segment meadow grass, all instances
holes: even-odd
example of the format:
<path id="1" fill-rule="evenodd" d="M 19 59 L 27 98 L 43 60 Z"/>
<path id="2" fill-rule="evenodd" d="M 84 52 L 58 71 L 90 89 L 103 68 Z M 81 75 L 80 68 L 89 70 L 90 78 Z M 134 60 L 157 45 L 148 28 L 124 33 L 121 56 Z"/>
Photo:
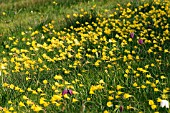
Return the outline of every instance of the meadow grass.
<path id="1" fill-rule="evenodd" d="M 0 9 L 1 14 L 0 21 L 1 42 L 0 79 L 1 83 L 0 92 L 0 111 L 5 112 L 27 112 L 74 113 L 117 113 L 121 112 L 128 113 L 166 113 L 170 112 L 168 108 L 163 108 L 159 105 L 163 99 L 169 101 L 170 81 L 169 73 L 170 52 L 169 25 L 170 15 L 169 8 L 170 4 L 166 1 L 137 1 L 119 0 L 115 1 L 109 0 L 71 0 L 56 1 L 50 0 L 17 0 L 8 2 L 1 0 L 0 6 L 4 8 Z"/>
<path id="2" fill-rule="evenodd" d="M 8 33 L 8 34 L 12 33 L 16 33 L 18 31 L 26 30 L 29 26 L 35 28 L 43 23 L 48 23 L 48 20 L 56 20 L 56 27 L 59 31 L 65 24 L 66 26 L 65 18 L 64 18 L 67 14 L 71 15 L 74 13 L 79 13 L 81 8 L 83 7 L 86 11 L 89 11 L 94 4 L 99 5 L 102 7 L 98 7 L 97 10 L 98 12 L 102 11 L 107 8 L 112 9 L 116 6 L 114 5 L 109 5 L 118 3 L 118 0 L 116 1 L 106 1 L 108 0 L 92 1 L 92 0 L 87 2 L 87 0 L 83 0 L 71 1 L 70 0 L 58 1 L 53 2 L 52 0 L 31 0 L 33 1 L 27 0 L 24 1 L 20 0 L 22 1 L 8 2 L 2 1 L 1 5 L 0 3 L 1 9 L 0 8 L 1 14 L 1 21 L 0 26 L 1 30 L 0 33 L 3 34 Z M 126 3 L 127 3 L 128 0 L 127 0 L 123 2 Z M 23 26 L 27 26 L 27 27 L 23 27 Z"/>

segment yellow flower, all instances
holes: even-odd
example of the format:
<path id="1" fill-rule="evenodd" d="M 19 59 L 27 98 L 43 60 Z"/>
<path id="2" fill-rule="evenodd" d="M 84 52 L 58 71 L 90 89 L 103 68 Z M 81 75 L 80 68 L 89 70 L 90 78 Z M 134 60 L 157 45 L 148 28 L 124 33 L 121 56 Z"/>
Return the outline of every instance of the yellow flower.
<path id="1" fill-rule="evenodd" d="M 118 90 L 117 95 L 120 95 L 124 92 L 119 91 Z"/>
<path id="2" fill-rule="evenodd" d="M 6 13 L 4 12 L 2 12 L 2 15 L 6 15 Z"/>
<path id="3" fill-rule="evenodd" d="M 133 50 L 132 49 L 132 54 L 133 54 L 137 53 Z M 132 40 L 131 37 L 130 39 Z"/>
<path id="4" fill-rule="evenodd" d="M 111 94 L 115 92 L 116 91 L 109 91 L 109 94 Z"/>
<path id="5" fill-rule="evenodd" d="M 69 97 L 66 93 L 64 96 L 64 98 L 70 99 L 69 98 Z"/>
<path id="6" fill-rule="evenodd" d="M 14 89 L 15 86 L 12 84 L 10 86 L 11 89 Z"/>
<path id="7" fill-rule="evenodd" d="M 129 71 L 127 68 L 125 71 L 128 75 Z"/>
<path id="8" fill-rule="evenodd" d="M 27 88 L 27 91 L 32 91 L 32 89 L 31 88 Z"/>
<path id="9" fill-rule="evenodd" d="M 43 84 L 47 84 L 49 82 L 47 80 L 43 80 Z"/>
<path id="10" fill-rule="evenodd" d="M 57 101 L 55 100 L 59 101 L 62 100 L 62 97 L 59 95 L 53 95 L 51 99 L 51 101 Z"/>
<path id="11" fill-rule="evenodd" d="M 32 109 L 36 112 L 38 112 L 42 110 L 42 107 L 40 106 L 32 105 L 31 109 Z"/>
<path id="12" fill-rule="evenodd" d="M 132 97 L 132 95 L 130 95 L 127 93 L 126 93 L 122 96 L 126 99 L 130 97 Z"/>
<path id="13" fill-rule="evenodd" d="M 37 88 L 38 93 L 39 92 L 43 92 L 41 88 Z"/>
<path id="14" fill-rule="evenodd" d="M 32 94 L 39 94 L 35 91 L 37 90 L 32 90 Z"/>
<path id="15" fill-rule="evenodd" d="M 131 6 L 131 4 L 132 3 L 128 2 L 127 7 Z"/>
<path id="16" fill-rule="evenodd" d="M 162 99 L 158 98 L 157 97 L 157 102 L 161 102 Z"/>
<path id="17" fill-rule="evenodd" d="M 110 107 L 114 106 L 113 105 L 111 101 L 109 101 L 108 103 L 107 101 L 107 106 Z"/>
<path id="18" fill-rule="evenodd" d="M 27 105 L 30 105 L 34 103 L 30 100 L 27 100 L 26 104 L 27 102 Z"/>
<path id="19" fill-rule="evenodd" d="M 140 59 L 138 55 L 136 56 L 136 60 L 139 60 Z"/>
<path id="20" fill-rule="evenodd" d="M 15 109 L 12 107 L 10 107 L 9 110 L 12 111 Z"/>
<path id="21" fill-rule="evenodd" d="M 30 80 L 31 78 L 30 77 L 26 77 L 26 81 Z"/>
<path id="22" fill-rule="evenodd" d="M 124 74 L 124 77 L 127 78 L 128 78 L 128 74 Z"/>
<path id="23" fill-rule="evenodd" d="M 74 103 L 78 101 L 77 99 L 73 98 L 72 101 Z"/>
<path id="24" fill-rule="evenodd" d="M 104 33 L 108 35 L 111 34 L 111 30 L 107 28 L 106 27 Z"/>
<path id="25" fill-rule="evenodd" d="M 93 90 L 90 90 L 89 94 L 95 94 Z"/>
<path id="26" fill-rule="evenodd" d="M 130 54 L 128 54 L 128 58 L 129 60 L 133 60 L 133 56 Z"/>
<path id="27" fill-rule="evenodd" d="M 154 101 L 153 100 L 149 100 L 149 105 L 154 105 Z"/>
<path id="28" fill-rule="evenodd" d="M 56 106 L 60 106 L 62 104 L 57 102 L 56 101 Z"/>
<path id="29" fill-rule="evenodd" d="M 144 85 L 142 85 L 141 88 L 144 89 L 147 87 Z"/>
<path id="30" fill-rule="evenodd" d="M 156 92 L 160 90 L 158 88 L 154 88 L 155 93 Z"/>
<path id="31" fill-rule="evenodd" d="M 109 95 L 108 100 L 113 100 L 115 98 L 111 96 L 110 97 Z"/>
<path id="32" fill-rule="evenodd" d="M 157 106 L 155 105 L 151 105 L 151 107 L 153 110 L 157 108 Z"/>
<path id="33" fill-rule="evenodd" d="M 109 113 L 106 109 L 103 113 Z"/>
<path id="34" fill-rule="evenodd" d="M 129 109 L 133 109 L 133 107 L 131 106 L 127 106 L 128 111 Z"/>
<path id="35" fill-rule="evenodd" d="M 162 75 L 161 78 L 161 79 L 165 79 L 166 77 Z"/>
<path id="36" fill-rule="evenodd" d="M 42 59 L 38 58 L 38 62 L 41 63 L 43 62 Z"/>
<path id="37" fill-rule="evenodd" d="M 151 84 L 151 82 L 147 80 L 146 83 L 147 84 Z"/>
<path id="38" fill-rule="evenodd" d="M 44 102 L 45 98 L 41 97 L 39 102 L 40 104 L 44 104 L 45 102 L 45 100 Z"/>
<path id="39" fill-rule="evenodd" d="M 95 53 L 97 52 L 97 49 L 92 49 L 92 52 Z"/>
<path id="40" fill-rule="evenodd" d="M 64 81 L 65 86 L 66 85 L 67 85 L 71 84 L 67 81 Z"/>
<path id="41" fill-rule="evenodd" d="M 152 49 L 150 49 L 146 52 L 150 53 L 153 52 Z"/>
<path id="42" fill-rule="evenodd" d="M 19 104 L 20 107 L 22 107 L 26 105 L 24 103 L 20 101 Z"/>
<path id="43" fill-rule="evenodd" d="M 100 61 L 97 61 L 93 64 L 97 67 L 100 65 L 99 62 Z"/>
<path id="44" fill-rule="evenodd" d="M 51 103 L 48 102 L 46 102 L 42 105 L 44 105 L 44 107 L 46 107 Z"/>
<path id="45" fill-rule="evenodd" d="M 119 90 L 123 88 L 125 88 L 119 85 L 118 84 L 116 89 Z"/>
<path id="46" fill-rule="evenodd" d="M 64 78 L 60 75 L 55 75 L 54 79 L 57 80 L 62 80 Z"/>
<path id="47" fill-rule="evenodd" d="M 138 77 L 141 75 L 138 73 L 136 73 L 135 76 Z"/>
<path id="48" fill-rule="evenodd" d="M 120 105 L 115 105 L 115 108 L 118 108 L 116 109 L 120 108 Z"/>
<path id="49" fill-rule="evenodd" d="M 11 102 L 9 99 L 8 104 L 12 104 L 12 100 Z"/>
<path id="50" fill-rule="evenodd" d="M 101 84 L 105 84 L 105 83 L 102 78 L 99 82 Z"/>
<path id="51" fill-rule="evenodd" d="M 83 84 L 79 84 L 80 88 L 81 87 L 85 86 Z"/>
<path id="52" fill-rule="evenodd" d="M 132 85 L 135 87 L 137 87 L 138 86 L 136 82 Z"/>
<path id="53" fill-rule="evenodd" d="M 92 98 L 87 98 L 87 101 L 90 101 L 91 99 Z"/>
<path id="54" fill-rule="evenodd" d="M 156 85 L 157 84 L 153 83 L 152 82 L 151 87 L 156 87 Z"/>
<path id="55" fill-rule="evenodd" d="M 77 91 L 72 91 L 74 95 L 79 94 Z"/>
<path id="56" fill-rule="evenodd" d="M 75 13 L 74 12 L 73 16 L 76 17 L 79 15 Z"/>
<path id="57" fill-rule="evenodd" d="M 29 99 L 24 95 L 23 98 L 25 100 Z"/>
<path id="58" fill-rule="evenodd" d="M 145 65 L 146 70 L 149 66 L 150 65 Z"/>
<path id="59" fill-rule="evenodd" d="M 148 78 L 152 78 L 152 76 L 148 74 L 145 76 Z"/>
<path id="60" fill-rule="evenodd" d="M 151 66 L 154 67 L 155 66 L 152 62 Z"/>
<path id="61" fill-rule="evenodd" d="M 25 32 L 21 32 L 21 35 L 25 35 Z"/>
<path id="62" fill-rule="evenodd" d="M 167 99 L 168 97 L 168 95 L 167 94 L 163 94 L 160 96 L 164 99 Z"/>
<path id="63" fill-rule="evenodd" d="M 80 22 L 78 21 L 76 21 L 76 24 L 80 24 Z"/>
<path id="64" fill-rule="evenodd" d="M 169 91 L 167 89 L 163 89 L 163 93 L 168 93 Z"/>
<path id="65" fill-rule="evenodd" d="M 68 18 L 70 18 L 70 15 L 65 16 Z"/>
<path id="66" fill-rule="evenodd" d="M 160 83 L 159 82 L 159 80 L 156 80 L 156 84 Z"/>
<path id="67" fill-rule="evenodd" d="M 10 84 L 5 83 L 3 83 L 3 87 L 6 87 Z"/>
<path id="68" fill-rule="evenodd" d="M 164 52 L 167 53 L 169 52 L 168 49 L 165 49 Z"/>

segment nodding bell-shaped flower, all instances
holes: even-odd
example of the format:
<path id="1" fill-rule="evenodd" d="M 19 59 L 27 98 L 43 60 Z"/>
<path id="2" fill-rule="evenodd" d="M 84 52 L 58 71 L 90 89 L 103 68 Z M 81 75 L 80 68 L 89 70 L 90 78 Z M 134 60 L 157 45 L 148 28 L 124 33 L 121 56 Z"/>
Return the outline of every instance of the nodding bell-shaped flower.
<path id="1" fill-rule="evenodd" d="M 72 90 L 68 90 L 68 94 L 72 95 L 73 93 L 73 91 Z"/>
<path id="2" fill-rule="evenodd" d="M 66 89 L 65 88 L 62 92 L 63 97 L 65 94 L 67 94 L 68 90 Z"/>
<path id="3" fill-rule="evenodd" d="M 62 92 L 63 97 L 65 94 L 69 94 L 72 95 L 73 93 L 73 91 L 69 89 L 64 89 Z"/>
<path id="4" fill-rule="evenodd" d="M 132 33 L 134 32 L 130 33 L 130 37 L 133 38 L 134 38 L 134 33 Z"/>
<path id="5" fill-rule="evenodd" d="M 123 106 L 120 106 L 119 110 L 120 108 L 120 112 L 123 112 Z"/>
<path id="6" fill-rule="evenodd" d="M 141 39 L 139 39 L 138 42 L 139 44 L 143 44 L 143 40 Z"/>
<path id="7" fill-rule="evenodd" d="M 166 100 L 161 100 L 160 105 L 163 109 L 163 107 L 169 108 L 169 102 Z"/>

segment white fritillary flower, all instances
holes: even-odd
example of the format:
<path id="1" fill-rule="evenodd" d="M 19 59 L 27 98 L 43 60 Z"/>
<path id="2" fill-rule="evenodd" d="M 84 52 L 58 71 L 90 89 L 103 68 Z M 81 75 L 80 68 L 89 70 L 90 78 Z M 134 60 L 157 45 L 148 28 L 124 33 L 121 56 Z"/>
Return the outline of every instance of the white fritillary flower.
<path id="1" fill-rule="evenodd" d="M 169 108 L 169 102 L 166 100 L 161 100 L 160 105 L 163 109 L 163 107 Z"/>

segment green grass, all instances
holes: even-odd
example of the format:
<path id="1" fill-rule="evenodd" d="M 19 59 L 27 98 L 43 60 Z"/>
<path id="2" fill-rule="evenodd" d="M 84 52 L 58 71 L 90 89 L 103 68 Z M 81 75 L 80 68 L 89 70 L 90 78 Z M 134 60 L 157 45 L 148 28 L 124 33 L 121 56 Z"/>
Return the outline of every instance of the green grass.
<path id="1" fill-rule="evenodd" d="M 128 0 L 78 0 L 23 0 L 8 1 L 2 0 L 0 3 L 0 22 L 0 29 L 1 36 L 0 45 L 0 68 L 1 75 L 0 78 L 0 112 L 34 112 L 38 111 L 44 113 L 44 112 L 79 113 L 104 113 L 119 113 L 121 105 L 123 108 L 123 113 L 154 113 L 152 112 L 169 113 L 168 109 L 160 107 L 159 99 L 169 100 L 170 82 L 169 72 L 170 50 L 169 46 L 170 42 L 169 29 L 169 14 L 168 10 L 169 4 L 163 1 L 161 2 L 146 1 L 142 2 L 134 1 L 127 5 Z M 62 91 L 66 88 L 74 93 L 62 96 Z M 130 33 L 135 33 L 134 38 L 130 37 Z M 144 41 L 142 44 L 138 43 L 140 38 Z M 154 11 L 154 8 L 159 10 Z M 25 95 L 27 99 L 23 98 Z M 157 17 L 152 17 L 154 15 Z"/>
<path id="2" fill-rule="evenodd" d="M 87 10 L 88 12 L 94 4 L 102 6 L 96 9 L 98 10 L 96 11 L 100 12 L 104 10 L 105 8 L 114 9 L 112 8 L 116 6 L 115 5 L 111 6 L 113 5 L 108 6 L 110 5 L 108 4 L 115 4 L 119 2 L 117 1 L 112 1 L 102 0 L 93 2 L 93 1 L 82 0 L 72 1 L 68 0 L 60 1 L 56 1 L 57 4 L 53 3 L 53 1 L 51 0 L 37 0 L 31 1 L 28 0 L 24 1 L 15 1 L 6 3 L 2 2 L 1 7 L 2 7 L 1 10 L 2 14 L 4 12 L 7 14 L 4 16 L 3 17 L 1 13 L 1 21 L 0 28 L 4 30 L 0 31 L 2 35 L 3 34 L 8 33 L 22 31 L 22 29 L 26 29 L 28 28 L 22 26 L 28 26 L 34 27 L 39 25 L 42 23 L 46 22 L 48 20 L 55 20 L 57 24 L 56 23 L 58 31 L 59 30 L 61 26 L 65 25 L 65 21 L 64 17 L 68 14 L 79 13 L 82 8 Z M 124 1 L 125 3 L 128 1 Z M 17 25 L 17 29 L 16 31 L 16 27 Z M 71 7 L 71 11 L 70 9 Z"/>

